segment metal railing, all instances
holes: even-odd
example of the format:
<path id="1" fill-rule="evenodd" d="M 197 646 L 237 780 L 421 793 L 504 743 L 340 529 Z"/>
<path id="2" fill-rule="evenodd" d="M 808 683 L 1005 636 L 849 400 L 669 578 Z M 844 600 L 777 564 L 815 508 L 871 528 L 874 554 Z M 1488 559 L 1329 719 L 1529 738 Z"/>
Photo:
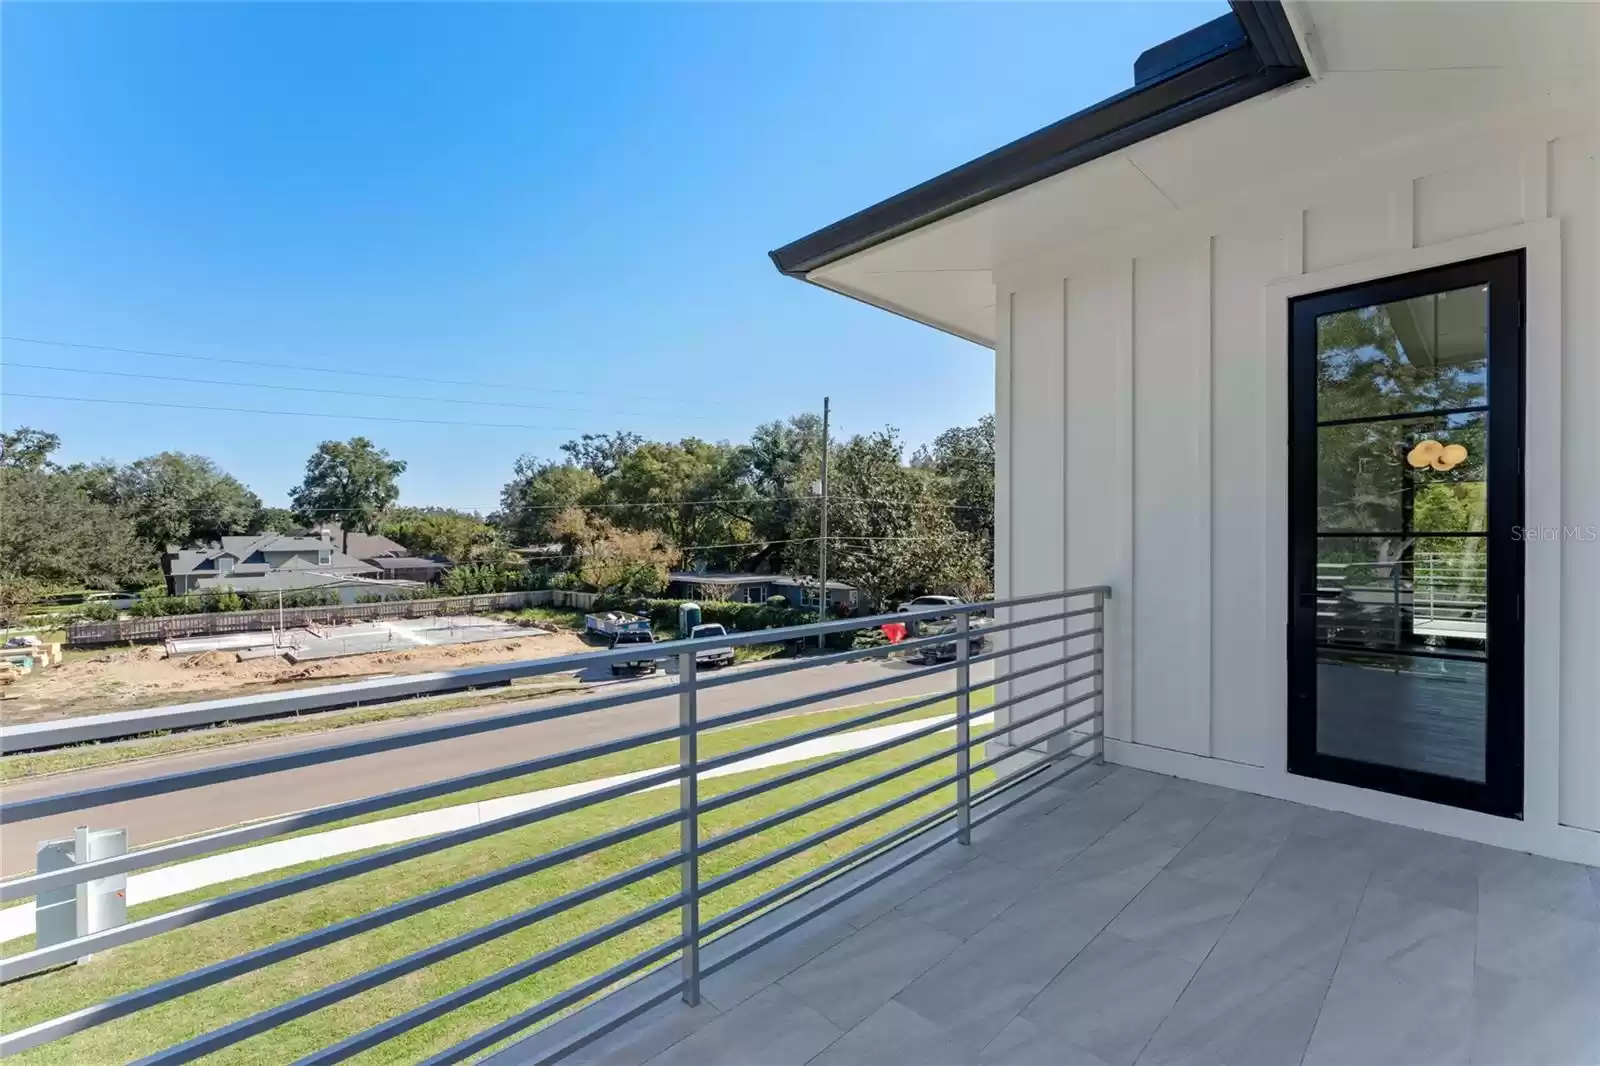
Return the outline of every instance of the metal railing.
<path id="1" fill-rule="evenodd" d="M 893 850 L 895 869 L 948 842 L 968 843 L 976 826 L 1104 756 L 1104 610 L 1111 589 L 1099 586 L 997 601 L 589 653 L 584 662 L 602 666 L 650 657 L 677 661 L 674 685 L 616 686 L 593 698 L 127 781 L 5 804 L 0 819 L 9 829 L 37 819 L 558 719 L 676 696 L 677 724 L 457 776 L 0 882 L 0 903 L 142 869 L 674 740 L 677 762 L 582 794 L 336 861 L 0 960 L 0 982 L 30 975 L 88 956 L 674 783 L 679 797 L 674 808 L 186 972 L 0 1036 L 0 1055 L 33 1048 L 662 830 L 680 830 L 673 851 L 193 1037 L 139 1061 L 168 1064 L 191 1061 L 659 875 L 678 872 L 678 888 L 668 895 L 370 1027 L 300 1060 L 308 1064 L 340 1062 L 659 919 L 679 914 L 679 933 L 524 1009 L 426 1060 L 431 1064 L 463 1061 L 652 970 L 676 964 L 677 979 L 647 1002 L 542 1058 L 558 1058 L 673 995 L 698 1004 L 700 980 L 884 876 L 880 873 L 704 964 L 701 949 L 773 909 L 825 886 L 839 887 Z M 703 718 L 698 704 L 703 693 L 745 681 L 953 644 L 954 658 L 853 683 Z M 705 733 L 949 671 L 953 685 L 709 758 L 700 749 Z M 941 628 L 895 644 L 807 657 L 703 678 L 695 654 L 711 649 L 839 634 L 907 621 Z M 705 814 L 950 731 L 954 742 L 708 838 L 701 835 Z M 909 721 L 887 739 L 801 762 L 716 796 L 701 794 L 706 774 L 810 740 L 833 736 L 948 701 L 955 712 Z M 953 772 L 821 827 L 711 877 L 705 857 L 914 773 L 953 764 Z M 710 918 L 701 913 L 704 898 L 942 792 L 949 800 Z M 997 686 L 992 729 L 974 736 L 973 692 Z M 974 684 L 972 666 L 997 663 L 993 680 Z M 1007 738 L 975 760 L 971 748 Z M 550 673 L 571 668 L 564 659 L 546 661 Z M 974 617 L 993 613 L 993 624 L 973 625 Z M 973 787 L 986 770 L 994 779 Z"/>

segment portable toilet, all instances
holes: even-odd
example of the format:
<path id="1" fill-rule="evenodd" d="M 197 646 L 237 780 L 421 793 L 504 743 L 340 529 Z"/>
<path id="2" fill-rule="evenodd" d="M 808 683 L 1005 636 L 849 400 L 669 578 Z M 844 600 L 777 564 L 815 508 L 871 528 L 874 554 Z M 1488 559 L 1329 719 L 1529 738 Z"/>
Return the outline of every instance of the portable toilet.
<path id="1" fill-rule="evenodd" d="M 692 632 L 694 627 L 702 624 L 702 613 L 700 605 L 694 602 L 684 602 L 679 605 L 678 612 L 678 630 L 680 638 L 687 638 Z"/>

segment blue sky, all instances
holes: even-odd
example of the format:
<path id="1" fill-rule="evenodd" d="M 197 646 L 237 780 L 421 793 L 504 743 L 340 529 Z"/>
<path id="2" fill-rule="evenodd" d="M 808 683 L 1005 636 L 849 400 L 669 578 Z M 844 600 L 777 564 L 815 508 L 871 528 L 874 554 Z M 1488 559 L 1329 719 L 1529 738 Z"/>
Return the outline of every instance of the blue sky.
<path id="1" fill-rule="evenodd" d="M 245 361 L 207 362 L 4 342 L 3 422 L 61 433 L 66 460 L 130 459 L 166 449 L 205 453 L 279 505 L 318 441 L 366 433 L 408 463 L 401 502 L 492 509 L 517 454 L 551 456 L 577 432 L 627 428 L 660 438 L 743 439 L 755 424 L 812 408 L 828 393 L 844 433 L 896 425 L 912 445 L 991 410 L 993 357 L 983 349 L 778 275 L 766 251 L 1128 86 L 1137 52 L 1220 13 L 1221 4 L 766 5 L 4 4 L 3 13 L 2 324 L 9 335 Z M 21 393 L 307 412 L 320 417 L 284 417 L 25 398 Z M 452 426 L 361 421 L 354 414 L 533 427 Z M 266 362 L 385 374 L 389 379 L 296 371 Z M 356 391 L 348 396 L 248 387 L 253 383 Z"/>

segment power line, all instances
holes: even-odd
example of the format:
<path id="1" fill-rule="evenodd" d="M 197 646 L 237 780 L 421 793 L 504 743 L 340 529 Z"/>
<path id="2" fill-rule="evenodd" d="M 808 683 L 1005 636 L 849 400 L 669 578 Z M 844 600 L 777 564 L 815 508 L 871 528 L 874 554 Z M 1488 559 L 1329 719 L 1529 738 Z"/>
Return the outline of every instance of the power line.
<path id="1" fill-rule="evenodd" d="M 564 426 L 546 426 L 413 418 L 362 414 L 294 411 L 185 404 L 117 398 L 82 397 L 7 391 L 5 395 L 12 397 L 73 402 L 126 405 L 185 410 L 327 419 L 350 419 L 391 423 L 423 424 L 472 428 L 492 428 L 534 430 L 582 431 L 580 427 Z"/>
<path id="2" fill-rule="evenodd" d="M 423 383 L 535 392 L 549 392 L 649 400 L 666 400 L 663 397 L 538 386 L 523 386 L 501 381 L 480 381 L 438 378 L 390 372 L 379 372 L 314 366 L 303 364 L 238 359 L 216 356 L 206 356 L 9 335 L 0 335 L 0 340 L 68 348 L 194 361 L 363 377 L 385 380 L 405 380 Z"/>
<path id="3" fill-rule="evenodd" d="M 92 376 L 107 376 L 143 380 L 175 382 L 192 385 L 211 385 L 262 389 L 419 402 L 433 402 L 600 414 L 615 414 L 648 417 L 648 412 L 618 410 L 614 411 L 501 401 L 442 397 L 428 397 L 369 392 L 364 390 L 347 390 L 258 382 L 220 380 L 97 369 L 59 367 L 6 360 L 4 366 Z M 704 416 L 686 416 L 694 419 Z"/>

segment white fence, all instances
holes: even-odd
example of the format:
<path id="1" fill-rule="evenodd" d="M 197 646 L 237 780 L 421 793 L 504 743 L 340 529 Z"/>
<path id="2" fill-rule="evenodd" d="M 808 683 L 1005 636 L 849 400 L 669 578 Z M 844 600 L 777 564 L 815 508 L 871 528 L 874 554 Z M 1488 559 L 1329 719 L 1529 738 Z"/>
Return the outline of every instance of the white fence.
<path id="1" fill-rule="evenodd" d="M 89 647 L 125 643 L 160 642 L 181 637 L 267 631 L 280 627 L 297 627 L 312 624 L 326 625 L 383 618 L 417 618 L 445 614 L 472 614 L 554 603 L 556 596 L 577 597 L 587 595 L 592 604 L 593 595 L 539 590 L 438 598 L 276 609 L 264 609 L 125 619 L 104 622 L 78 621 L 68 626 L 66 644 L 71 647 Z M 583 604 L 565 603 L 559 605 L 579 607 Z"/>

